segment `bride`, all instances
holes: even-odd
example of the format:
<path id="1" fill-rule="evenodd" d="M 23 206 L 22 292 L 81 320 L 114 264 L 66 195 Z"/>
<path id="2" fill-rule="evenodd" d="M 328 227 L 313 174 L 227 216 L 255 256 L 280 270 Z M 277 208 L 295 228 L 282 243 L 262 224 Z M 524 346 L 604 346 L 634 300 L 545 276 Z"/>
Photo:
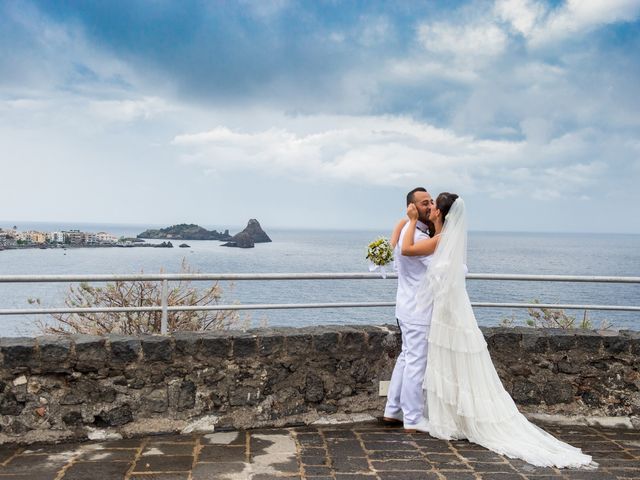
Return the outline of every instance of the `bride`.
<path id="1" fill-rule="evenodd" d="M 418 304 L 423 306 L 433 303 L 433 313 L 428 342 L 428 358 L 424 384 L 431 436 L 443 439 L 465 439 L 512 458 L 519 458 L 537 466 L 576 467 L 597 465 L 579 449 L 562 442 L 528 421 L 518 410 L 514 402 L 504 388 L 493 365 L 482 333 L 478 327 L 465 286 L 467 229 L 464 201 L 455 194 L 445 192 L 440 194 L 430 212 L 429 219 L 435 226 L 435 237 L 414 243 L 411 233 L 403 236 L 402 255 L 425 255 L 435 251 L 429 267 L 419 290 Z M 415 228 L 418 213 L 414 205 L 409 205 L 407 213 L 410 220 L 409 228 Z"/>

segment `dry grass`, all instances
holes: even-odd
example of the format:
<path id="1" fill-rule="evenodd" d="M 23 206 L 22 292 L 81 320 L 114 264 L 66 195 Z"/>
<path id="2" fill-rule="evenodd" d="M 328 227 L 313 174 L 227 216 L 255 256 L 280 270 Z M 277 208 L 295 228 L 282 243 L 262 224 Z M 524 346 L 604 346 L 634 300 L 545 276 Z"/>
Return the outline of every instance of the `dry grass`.
<path id="1" fill-rule="evenodd" d="M 161 311 L 156 312 L 117 312 L 53 314 L 54 322 L 37 321 L 38 327 L 44 334 L 83 334 L 102 335 L 112 333 L 131 335 L 161 333 Z M 157 281 L 117 281 L 98 287 L 83 282 L 76 286 L 71 285 L 64 304 L 71 308 L 94 307 L 108 307 L 157 306 L 161 305 L 162 291 L 162 283 Z M 227 310 L 225 311 L 168 311 L 168 331 L 199 331 L 236 328 L 241 321 L 238 311 Z M 216 281 L 206 288 L 197 288 L 188 280 L 169 282 L 168 299 L 168 306 L 199 306 L 218 305 L 222 297 L 222 289 Z M 183 259 L 181 273 L 196 273 Z M 37 299 L 29 303 L 40 303 Z"/>

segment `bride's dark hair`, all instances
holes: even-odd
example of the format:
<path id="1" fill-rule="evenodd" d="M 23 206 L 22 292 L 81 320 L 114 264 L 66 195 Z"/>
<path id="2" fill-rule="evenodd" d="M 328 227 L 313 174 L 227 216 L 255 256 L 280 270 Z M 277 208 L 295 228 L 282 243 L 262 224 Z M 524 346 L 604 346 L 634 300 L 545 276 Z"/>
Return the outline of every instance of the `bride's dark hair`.
<path id="1" fill-rule="evenodd" d="M 455 193 L 443 192 L 438 195 L 436 202 L 436 208 L 441 211 L 443 225 L 447 215 L 452 206 L 455 201 L 459 196 Z"/>

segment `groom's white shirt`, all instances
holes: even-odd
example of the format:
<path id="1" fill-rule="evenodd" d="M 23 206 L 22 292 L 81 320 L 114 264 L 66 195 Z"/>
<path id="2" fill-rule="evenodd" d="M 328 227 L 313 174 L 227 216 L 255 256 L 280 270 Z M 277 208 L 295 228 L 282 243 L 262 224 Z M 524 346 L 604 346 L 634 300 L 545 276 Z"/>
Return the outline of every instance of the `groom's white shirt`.
<path id="1" fill-rule="evenodd" d="M 421 311 L 417 311 L 417 307 L 416 294 L 430 262 L 431 256 L 405 256 L 401 254 L 401 248 L 402 242 L 409 224 L 408 222 L 401 231 L 394 253 L 394 258 L 395 264 L 398 274 L 398 284 L 396 300 L 396 317 L 399 321 L 407 324 L 422 325 L 429 325 L 431 320 L 431 307 L 427 310 Z M 418 220 L 414 236 L 414 243 L 429 238 L 427 231 L 427 225 Z"/>

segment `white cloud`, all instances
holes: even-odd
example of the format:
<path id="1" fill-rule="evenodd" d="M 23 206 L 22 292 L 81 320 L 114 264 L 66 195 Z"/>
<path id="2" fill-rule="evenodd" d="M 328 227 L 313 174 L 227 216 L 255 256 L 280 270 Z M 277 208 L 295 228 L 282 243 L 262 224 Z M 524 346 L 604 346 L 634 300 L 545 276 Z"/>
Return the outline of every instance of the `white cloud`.
<path id="1" fill-rule="evenodd" d="M 478 82 L 485 71 L 498 61 L 508 51 L 510 38 L 492 10 L 484 5 L 473 5 L 462 9 L 445 21 L 429 20 L 417 24 L 415 42 L 420 48 L 412 52 L 410 56 L 396 59 L 390 63 L 389 73 L 399 81 L 418 82 L 433 79 L 446 80 L 469 85 Z"/>
<path id="2" fill-rule="evenodd" d="M 429 51 L 440 54 L 450 54 L 463 57 L 470 57 L 474 56 L 489 57 L 499 55 L 506 49 L 508 37 L 501 28 L 491 22 L 484 22 L 465 24 L 456 24 L 440 22 L 424 23 L 418 27 L 418 37 L 422 45 Z"/>
<path id="3" fill-rule="evenodd" d="M 415 83 L 428 80 L 433 78 L 446 80 L 464 84 L 470 84 L 477 80 L 479 76 L 470 65 L 463 62 L 457 64 L 433 61 L 412 58 L 410 59 L 398 59 L 390 61 L 385 72 L 386 78 L 391 79 L 400 83 Z"/>
<path id="4" fill-rule="evenodd" d="M 513 30 L 523 35 L 532 46 L 546 45 L 558 42 L 577 35 L 582 35 L 602 26 L 622 22 L 628 22 L 637 19 L 640 14 L 640 2 L 636 0 L 568 0 L 562 5 L 554 9 L 549 8 L 546 3 L 533 0 L 496 0 L 494 7 L 494 12 L 499 19 L 510 24 Z"/>
<path id="5" fill-rule="evenodd" d="M 144 97 L 139 99 L 105 100 L 97 100 L 89 102 L 89 109 L 98 116 L 110 121 L 125 122 L 142 119 L 149 119 L 159 114 L 171 110 L 171 108 L 165 100 L 157 97 Z"/>
<path id="6" fill-rule="evenodd" d="M 494 7 L 494 11 L 498 18 L 510 24 L 514 31 L 518 32 L 524 36 L 528 36 L 536 25 L 544 15 L 545 9 L 543 5 L 533 0 L 496 0 Z"/>
<path id="7" fill-rule="evenodd" d="M 528 141 L 538 144 L 546 143 L 552 137 L 552 126 L 550 121 L 546 119 L 537 117 L 529 117 L 520 122 L 521 129 Z"/>
<path id="8" fill-rule="evenodd" d="M 637 20 L 640 15 L 640 0 L 568 0 L 557 8 L 550 7 L 548 3 L 538 0 L 495 0 L 492 9 L 483 4 L 474 8 L 471 14 L 459 15 L 457 19 L 445 22 L 426 22 L 419 25 L 417 37 L 420 44 L 427 50 L 433 53 L 465 58 L 469 59 L 479 57 L 486 59 L 501 55 L 508 49 L 510 41 L 508 30 L 525 38 L 530 46 L 535 47 L 557 43 L 572 37 L 583 35 L 595 29 L 606 25 Z"/>
<path id="9" fill-rule="evenodd" d="M 0 108 L 3 109 L 5 108 L 9 110 L 20 111 L 38 111 L 42 110 L 46 108 L 48 103 L 46 100 L 29 98 L 14 98 L 16 99 L 7 100 L 0 103 Z"/>
<path id="10" fill-rule="evenodd" d="M 507 199 L 528 198 L 542 201 L 563 198 L 577 198 L 586 196 L 592 189 L 596 187 L 598 178 L 607 171 L 607 166 L 603 162 L 593 161 L 586 163 L 574 163 L 566 165 L 548 166 L 537 164 L 502 170 L 498 169 L 492 172 L 493 180 L 489 183 L 484 191 L 492 198 L 499 199 Z M 526 147 L 521 153 L 525 155 Z"/>
<path id="11" fill-rule="evenodd" d="M 429 177 L 441 183 L 469 184 L 465 168 L 470 161 L 477 164 L 492 163 L 516 147 L 507 142 L 476 141 L 471 138 L 457 136 L 449 131 L 418 123 L 409 119 L 397 117 L 344 117 L 326 116 L 311 120 L 316 126 L 315 132 L 299 133 L 289 128 L 273 128 L 252 133 L 234 131 L 222 126 L 206 132 L 176 136 L 173 145 L 192 148 L 188 161 L 199 163 L 219 169 L 255 169 L 292 176 L 301 179 L 310 177 L 376 185 L 401 185 Z"/>
<path id="12" fill-rule="evenodd" d="M 640 11 L 640 3 L 636 0 L 568 0 L 566 4 L 556 12 L 551 13 L 546 22 L 539 31 L 535 32 L 534 42 L 543 42 L 552 39 L 561 39 L 575 33 L 579 33 L 606 24 L 629 21 L 635 19 Z"/>
<path id="13" fill-rule="evenodd" d="M 345 33 L 336 31 L 337 32 L 331 32 L 328 36 L 328 40 L 332 42 L 332 43 L 341 44 L 345 41 L 346 37 Z"/>
<path id="14" fill-rule="evenodd" d="M 245 171 L 304 181 L 312 179 L 316 182 L 328 181 L 375 186 L 404 186 L 422 182 L 440 188 L 468 192 L 484 192 L 495 198 L 520 197 L 548 198 L 582 193 L 606 172 L 606 165 L 598 160 L 585 161 L 585 152 L 611 148 L 589 142 L 589 138 L 602 139 L 591 131 L 576 132 L 550 140 L 546 124 L 540 119 L 529 119 L 527 129 L 531 138 L 524 141 L 484 140 L 462 135 L 403 117 L 377 116 L 359 117 L 337 116 L 316 116 L 312 118 L 296 118 L 296 122 L 276 128 L 247 131 L 220 126 L 207 131 L 176 136 L 171 144 L 181 149 L 183 162 L 201 166 L 210 172 Z M 301 126 L 313 124 L 313 129 L 296 130 Z"/>
<path id="15" fill-rule="evenodd" d="M 534 199 L 541 200 L 547 200 L 571 196 L 580 198 L 586 195 L 584 193 L 578 194 L 576 192 L 584 192 L 590 186 L 595 185 L 595 181 L 599 176 L 606 171 L 606 166 L 603 162 L 597 162 L 575 164 L 562 167 L 551 167 L 543 169 L 536 173 L 533 178 L 531 194 Z"/>

